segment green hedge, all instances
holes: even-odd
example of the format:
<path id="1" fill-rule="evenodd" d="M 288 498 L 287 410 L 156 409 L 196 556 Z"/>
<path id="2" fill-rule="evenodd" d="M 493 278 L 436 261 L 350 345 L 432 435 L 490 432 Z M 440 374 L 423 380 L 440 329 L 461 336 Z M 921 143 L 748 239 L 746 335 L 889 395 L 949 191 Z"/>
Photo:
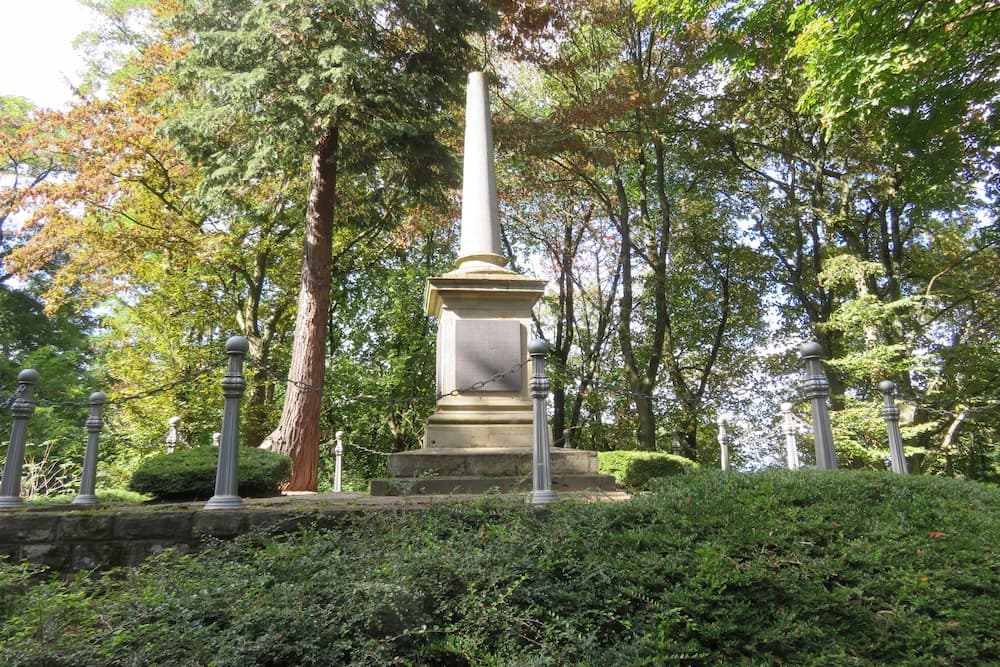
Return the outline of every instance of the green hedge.
<path id="1" fill-rule="evenodd" d="M 243 667 L 250 665 L 492 667 L 782 665 L 1000 665 L 1000 489 L 961 480 L 852 471 L 770 471 L 754 474 L 701 470 L 652 484 L 653 492 L 615 503 L 556 502 L 541 511 L 520 501 L 489 497 L 472 506 L 438 505 L 421 510 L 388 507 L 324 517 L 325 525 L 286 535 L 255 533 L 211 544 L 193 556 L 168 551 L 133 570 L 67 577 L 0 560 L 0 665 L 75 666 L 157 665 Z"/>
<path id="2" fill-rule="evenodd" d="M 618 486 L 623 488 L 634 489 L 644 488 L 651 479 L 677 475 L 698 468 L 698 464 L 684 457 L 662 452 L 623 450 L 598 452 L 599 473 L 613 475 Z"/>
<path id="3" fill-rule="evenodd" d="M 210 445 L 153 457 L 143 462 L 133 474 L 129 486 L 131 490 L 150 495 L 157 499 L 174 501 L 208 499 L 214 494 L 219 449 Z M 241 447 L 239 451 L 238 472 L 238 491 L 241 496 L 264 496 L 277 495 L 281 483 L 289 479 L 291 471 L 291 460 L 286 456 L 257 448 Z"/>

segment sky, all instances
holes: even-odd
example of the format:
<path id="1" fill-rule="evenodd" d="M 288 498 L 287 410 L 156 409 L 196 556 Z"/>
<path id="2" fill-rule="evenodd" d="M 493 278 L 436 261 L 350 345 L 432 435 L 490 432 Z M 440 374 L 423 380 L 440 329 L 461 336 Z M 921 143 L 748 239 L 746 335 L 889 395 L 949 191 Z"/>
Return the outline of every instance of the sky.
<path id="1" fill-rule="evenodd" d="M 93 27 L 96 18 L 92 10 L 78 4 L 76 0 L 0 0 L 0 44 L 9 59 L 0 68 L 0 95 L 26 97 L 40 107 L 60 108 L 71 98 L 71 89 L 67 81 L 80 82 L 83 60 L 74 52 L 72 44 L 76 35 Z"/>

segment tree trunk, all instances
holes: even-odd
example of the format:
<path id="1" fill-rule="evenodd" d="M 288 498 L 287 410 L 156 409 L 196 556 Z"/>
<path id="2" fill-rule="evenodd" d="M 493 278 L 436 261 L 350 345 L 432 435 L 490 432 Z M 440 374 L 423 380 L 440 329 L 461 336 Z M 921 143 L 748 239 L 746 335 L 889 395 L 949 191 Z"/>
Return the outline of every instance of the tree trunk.
<path id="1" fill-rule="evenodd" d="M 298 491 L 315 491 L 317 487 L 322 397 L 325 367 L 327 320 L 330 301 L 333 223 L 336 192 L 338 127 L 330 126 L 314 146 L 311 176 L 311 185 L 307 210 L 300 287 L 287 389 L 281 418 L 277 427 L 268 439 L 271 449 L 289 456 L 292 460 L 292 477 L 286 489 Z"/>

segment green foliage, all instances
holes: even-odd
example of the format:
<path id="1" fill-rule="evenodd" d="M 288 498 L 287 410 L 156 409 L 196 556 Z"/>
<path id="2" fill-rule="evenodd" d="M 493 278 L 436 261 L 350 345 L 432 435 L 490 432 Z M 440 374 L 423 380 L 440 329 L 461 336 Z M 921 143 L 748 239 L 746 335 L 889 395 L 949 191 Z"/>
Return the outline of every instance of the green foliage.
<path id="1" fill-rule="evenodd" d="M 874 473 L 805 471 L 746 474 L 699 471 L 656 485 L 654 492 L 620 504 L 561 503 L 541 510 L 492 498 L 473 506 L 343 515 L 327 530 L 309 529 L 287 537 L 253 533 L 189 557 L 168 551 L 133 571 L 46 580 L 20 566 L 0 564 L 0 661 L 5 664 L 422 665 L 992 664 L 1000 660 L 996 621 L 1000 613 L 1000 575 L 994 563 L 1000 544 L 1000 491 L 970 482 Z"/>
<path id="2" fill-rule="evenodd" d="M 153 500 L 151 496 L 136 492 L 118 488 L 106 489 L 98 488 L 95 492 L 99 504 L 136 504 L 143 503 Z M 66 494 L 37 496 L 31 498 L 26 501 L 29 505 L 41 506 L 70 504 L 78 494 L 74 493 L 64 493 Z"/>
<path id="3" fill-rule="evenodd" d="M 684 457 L 661 452 L 625 450 L 598 452 L 598 468 L 600 473 L 613 475 L 619 488 L 638 489 L 645 488 L 650 481 L 656 478 L 678 475 L 698 468 L 698 464 Z"/>
<path id="4" fill-rule="evenodd" d="M 131 490 L 150 495 L 161 500 L 188 500 L 209 498 L 214 493 L 219 449 L 211 446 L 204 446 L 155 456 L 144 461 L 134 472 L 129 485 Z M 242 446 L 239 450 L 238 469 L 238 492 L 245 496 L 265 496 L 278 494 L 280 484 L 288 479 L 291 471 L 291 460 L 287 457 L 273 452 Z"/>

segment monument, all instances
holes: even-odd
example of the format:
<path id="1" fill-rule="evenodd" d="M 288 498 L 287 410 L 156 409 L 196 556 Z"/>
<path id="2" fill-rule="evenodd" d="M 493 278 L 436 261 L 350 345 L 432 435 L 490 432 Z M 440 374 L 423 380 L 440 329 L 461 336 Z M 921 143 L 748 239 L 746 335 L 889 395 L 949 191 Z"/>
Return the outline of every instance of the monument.
<path id="1" fill-rule="evenodd" d="M 491 122 L 487 84 L 481 71 L 469 74 L 467 94 L 460 251 L 455 270 L 428 280 L 425 295 L 425 312 L 438 320 L 436 357 L 437 407 L 427 422 L 422 449 L 389 455 L 388 463 L 389 479 L 372 481 L 372 495 L 407 493 L 477 493 L 490 490 L 531 489 L 532 403 L 528 388 L 527 359 L 532 307 L 542 294 L 547 283 L 512 272 L 501 252 Z M 579 450 L 552 449 L 553 490 L 614 489 L 613 477 L 598 475 L 596 453 Z"/>

